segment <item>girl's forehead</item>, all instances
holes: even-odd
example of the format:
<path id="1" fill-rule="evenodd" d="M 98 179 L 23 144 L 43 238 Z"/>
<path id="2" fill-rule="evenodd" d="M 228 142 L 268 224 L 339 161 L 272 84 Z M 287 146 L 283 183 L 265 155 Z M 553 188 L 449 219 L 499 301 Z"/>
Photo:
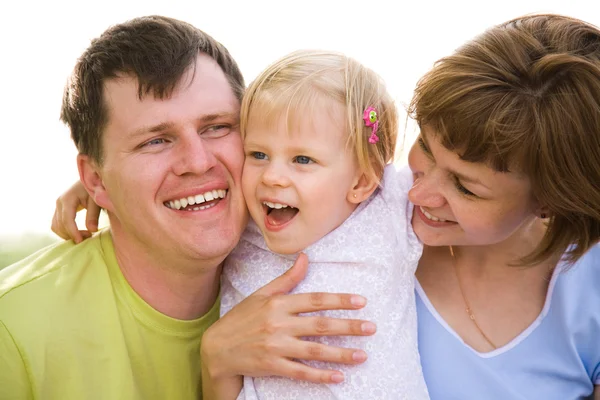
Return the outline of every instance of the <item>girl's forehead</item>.
<path id="1" fill-rule="evenodd" d="M 326 102 L 322 102 L 310 104 L 299 104 L 294 107 L 284 104 L 277 106 L 272 104 L 267 107 L 261 107 L 261 105 L 257 105 L 251 108 L 248 115 L 248 122 L 245 134 L 251 133 L 253 130 L 262 129 L 273 130 L 290 135 L 294 135 L 308 131 L 313 131 L 334 130 L 333 134 L 341 129 L 345 131 L 346 123 L 344 106 L 332 101 Z"/>

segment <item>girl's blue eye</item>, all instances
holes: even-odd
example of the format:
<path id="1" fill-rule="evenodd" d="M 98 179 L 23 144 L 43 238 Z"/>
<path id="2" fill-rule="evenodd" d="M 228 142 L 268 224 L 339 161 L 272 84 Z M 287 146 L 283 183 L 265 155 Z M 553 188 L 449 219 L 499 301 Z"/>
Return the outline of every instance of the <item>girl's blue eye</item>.
<path id="1" fill-rule="evenodd" d="M 309 157 L 305 156 L 296 156 L 294 160 L 296 162 L 300 164 L 308 164 L 312 162 L 312 161 Z"/>
<path id="2" fill-rule="evenodd" d="M 267 155 L 265 153 L 261 152 L 252 152 L 250 156 L 258 160 L 263 160 L 267 159 Z"/>

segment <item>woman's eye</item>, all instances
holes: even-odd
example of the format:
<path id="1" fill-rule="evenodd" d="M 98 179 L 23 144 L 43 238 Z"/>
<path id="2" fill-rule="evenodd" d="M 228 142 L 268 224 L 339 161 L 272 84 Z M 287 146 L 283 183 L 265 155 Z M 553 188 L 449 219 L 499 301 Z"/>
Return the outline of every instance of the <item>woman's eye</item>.
<path id="1" fill-rule="evenodd" d="M 463 186 L 458 179 L 455 179 L 454 183 L 457 190 L 463 194 L 469 196 L 476 196 L 476 195 Z"/>
<path id="2" fill-rule="evenodd" d="M 429 155 L 431 155 L 431 152 L 425 143 L 422 137 L 419 136 L 417 140 L 419 146 L 423 152 Z"/>
<path id="3" fill-rule="evenodd" d="M 250 156 L 258 160 L 265 160 L 267 159 L 267 155 L 265 153 L 261 152 L 252 152 L 251 151 Z"/>
<path id="4" fill-rule="evenodd" d="M 306 156 L 296 156 L 294 159 L 294 161 L 300 164 L 309 164 L 314 161 L 310 158 Z"/>

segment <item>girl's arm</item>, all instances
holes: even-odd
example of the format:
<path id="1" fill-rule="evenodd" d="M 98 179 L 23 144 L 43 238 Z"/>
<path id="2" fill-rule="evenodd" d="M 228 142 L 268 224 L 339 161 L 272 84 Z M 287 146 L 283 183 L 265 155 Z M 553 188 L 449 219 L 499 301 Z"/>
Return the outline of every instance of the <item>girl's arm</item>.
<path id="1" fill-rule="evenodd" d="M 89 195 L 79 180 L 77 181 L 64 193 L 57 199 L 51 227 L 52 231 L 62 238 L 67 240 L 72 239 L 75 243 L 79 243 L 85 239 L 91 237 L 92 233 L 97 231 L 100 212 L 101 208 L 97 205 Z M 75 221 L 76 213 L 82 209 L 86 209 L 86 224 L 87 230 L 79 230 Z"/>

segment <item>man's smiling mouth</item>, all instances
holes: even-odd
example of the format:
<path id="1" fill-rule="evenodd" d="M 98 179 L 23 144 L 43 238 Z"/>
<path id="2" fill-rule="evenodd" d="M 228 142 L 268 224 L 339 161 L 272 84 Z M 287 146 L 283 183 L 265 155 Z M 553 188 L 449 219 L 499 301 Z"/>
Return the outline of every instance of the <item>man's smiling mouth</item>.
<path id="1" fill-rule="evenodd" d="M 208 191 L 202 194 L 198 194 L 194 196 L 190 196 L 168 201 L 163 203 L 167 207 L 174 210 L 197 211 L 206 209 L 216 205 L 219 200 L 225 198 L 229 190 L 220 189 L 216 189 L 211 191 Z"/>

